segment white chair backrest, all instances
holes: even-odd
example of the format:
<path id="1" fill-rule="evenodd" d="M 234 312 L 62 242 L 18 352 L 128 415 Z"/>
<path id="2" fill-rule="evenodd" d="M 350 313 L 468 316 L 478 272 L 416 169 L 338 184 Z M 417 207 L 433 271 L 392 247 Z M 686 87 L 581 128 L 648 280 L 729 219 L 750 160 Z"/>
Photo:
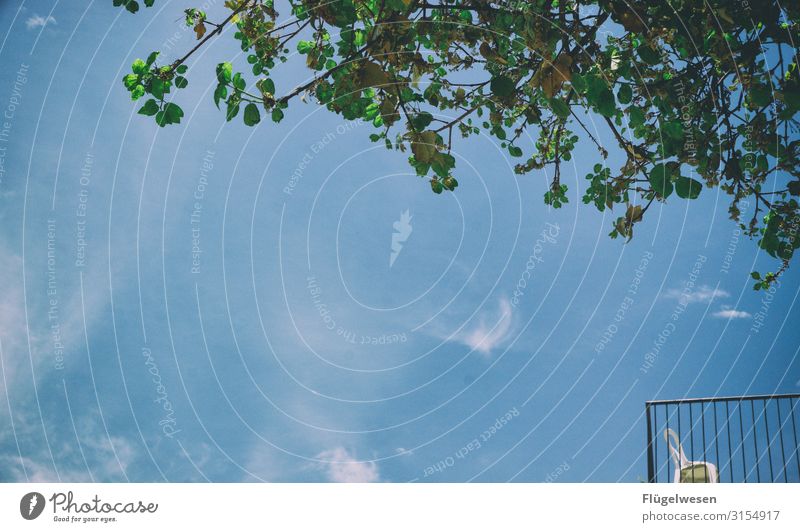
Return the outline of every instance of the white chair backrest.
<path id="1" fill-rule="evenodd" d="M 678 435 L 671 429 L 666 429 L 664 432 L 664 437 L 667 443 L 672 460 L 676 470 L 679 471 L 690 464 L 690 463 L 683 451 Z"/>
<path id="2" fill-rule="evenodd" d="M 703 466 L 705 469 L 705 474 L 699 477 L 705 482 L 718 483 L 718 472 L 716 466 L 712 463 L 700 461 L 692 461 L 688 460 L 684 452 L 678 436 L 671 428 L 664 431 L 664 437 L 667 443 L 669 450 L 675 469 L 673 480 L 674 483 L 681 483 L 681 476 L 682 470 L 695 466 Z M 694 478 L 694 471 L 691 476 Z"/>

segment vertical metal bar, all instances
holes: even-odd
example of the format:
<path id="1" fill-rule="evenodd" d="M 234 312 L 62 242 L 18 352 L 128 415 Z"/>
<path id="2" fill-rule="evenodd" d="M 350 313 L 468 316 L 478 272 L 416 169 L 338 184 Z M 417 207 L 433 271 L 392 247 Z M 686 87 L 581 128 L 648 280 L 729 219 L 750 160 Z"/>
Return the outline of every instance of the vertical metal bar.
<path id="1" fill-rule="evenodd" d="M 744 482 L 747 483 L 747 473 L 745 455 L 745 450 L 743 426 L 742 407 L 742 403 L 741 398 L 738 402 L 738 406 L 740 425 L 740 435 L 741 449 L 743 464 Z"/>
<path id="2" fill-rule="evenodd" d="M 645 414 L 646 412 L 647 438 L 648 481 L 648 482 L 653 483 L 655 482 L 653 447 L 653 440 L 652 427 L 650 413 L 650 405 L 646 404 Z"/>
<path id="3" fill-rule="evenodd" d="M 772 461 L 771 454 L 771 442 L 768 424 L 767 399 L 763 399 L 763 406 L 765 426 L 766 433 L 767 449 L 769 463 L 770 477 L 770 482 L 774 483 L 774 477 Z"/>
<path id="4" fill-rule="evenodd" d="M 690 461 L 694 461 L 695 456 L 694 452 L 693 437 L 694 430 L 693 417 L 693 404 L 689 402 L 689 415 L 690 427 L 689 431 L 690 441 L 690 451 L 691 455 L 689 459 Z M 695 481 L 695 468 L 693 467 L 691 468 L 692 478 L 692 483 L 696 482 Z"/>
<path id="5" fill-rule="evenodd" d="M 667 461 L 667 474 L 666 481 L 670 483 L 670 468 L 671 458 L 669 455 L 669 445 L 667 442 L 666 448 L 667 458 L 666 463 Z M 666 429 L 667 433 L 669 430 L 669 422 L 670 418 L 669 413 L 669 405 L 665 403 L 665 409 Z"/>
<path id="6" fill-rule="evenodd" d="M 757 425 L 755 420 L 754 409 L 754 401 L 750 400 L 751 410 L 751 417 L 753 434 L 755 453 L 755 457 L 756 461 L 755 465 L 757 476 L 757 482 L 761 483 L 760 482 L 760 470 L 759 466 L 760 458 L 758 450 L 757 439 Z"/>
<path id="7" fill-rule="evenodd" d="M 794 414 L 794 403 L 792 398 L 790 398 L 790 414 L 792 418 L 792 422 L 794 439 L 794 453 L 798 468 L 798 474 L 800 478 L 800 448 L 798 448 L 797 431 Z"/>
<path id="8" fill-rule="evenodd" d="M 721 472 L 722 464 L 719 455 L 719 447 L 718 443 L 719 437 L 719 433 L 717 423 L 717 412 L 716 403 L 711 403 L 714 410 L 714 417 L 715 451 L 715 455 L 718 469 L 718 473 L 721 477 Z"/>
<path id="9" fill-rule="evenodd" d="M 784 446 L 782 430 L 783 425 L 781 417 L 780 405 L 781 401 L 779 398 L 776 403 L 778 422 L 778 436 L 780 440 L 781 456 L 782 470 L 784 478 L 784 482 L 788 482 L 787 469 Z"/>
<path id="10" fill-rule="evenodd" d="M 657 480 L 659 466 L 658 455 L 658 431 L 659 427 L 657 419 L 657 406 L 652 408 L 653 418 L 653 452 L 654 476 L 656 482 Z"/>
<path id="11" fill-rule="evenodd" d="M 678 426 L 677 424 L 678 432 L 678 441 L 679 445 L 682 445 L 681 432 L 681 405 L 679 402 L 676 406 L 678 415 Z M 680 472 L 678 469 L 678 472 L 674 474 L 678 477 L 680 481 Z M 679 466 L 677 467 L 680 467 L 680 463 Z"/>
<path id="12" fill-rule="evenodd" d="M 733 483 L 733 458 L 731 440 L 730 424 L 729 401 L 725 401 L 726 413 L 727 439 L 728 443 L 729 469 L 731 483 Z"/>
<path id="13" fill-rule="evenodd" d="M 702 431 L 703 453 L 703 461 L 707 463 L 706 448 L 705 428 L 704 413 L 705 409 L 705 405 L 701 403 L 701 417 Z M 706 482 L 709 481 L 707 472 L 706 474 Z M 706 467 L 706 472 L 708 471 Z"/>

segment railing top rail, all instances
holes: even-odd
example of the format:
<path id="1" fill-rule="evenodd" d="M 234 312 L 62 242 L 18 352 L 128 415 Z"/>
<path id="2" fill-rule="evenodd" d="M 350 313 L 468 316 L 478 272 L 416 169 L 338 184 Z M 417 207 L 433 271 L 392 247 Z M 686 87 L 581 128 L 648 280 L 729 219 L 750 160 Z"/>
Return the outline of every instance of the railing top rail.
<path id="1" fill-rule="evenodd" d="M 709 402 L 726 402 L 745 401 L 760 400 L 800 398 L 800 393 L 794 393 L 790 394 L 772 394 L 762 395 L 740 396 L 715 397 L 707 398 L 692 398 L 669 400 L 653 400 L 644 402 L 648 406 L 653 405 L 676 404 L 685 404 Z"/>

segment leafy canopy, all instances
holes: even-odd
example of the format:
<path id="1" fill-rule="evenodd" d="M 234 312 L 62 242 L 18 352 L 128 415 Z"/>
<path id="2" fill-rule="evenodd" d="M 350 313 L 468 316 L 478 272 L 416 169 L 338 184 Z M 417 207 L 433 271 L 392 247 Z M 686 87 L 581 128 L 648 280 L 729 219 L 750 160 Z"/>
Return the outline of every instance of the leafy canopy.
<path id="1" fill-rule="evenodd" d="M 763 276 L 754 272 L 755 289 L 767 287 L 787 266 L 798 246 L 800 178 L 797 113 L 800 109 L 800 75 L 797 58 L 800 5 L 796 2 L 721 0 L 544 0 L 518 1 L 438 0 L 288 0 L 279 6 L 272 0 L 227 0 L 215 23 L 200 9 L 185 10 L 185 23 L 194 30 L 198 42 L 183 56 L 160 66 L 158 51 L 134 63 L 123 81 L 133 100 L 148 98 L 138 113 L 153 117 L 159 126 L 179 123 L 184 113 L 173 100 L 171 90 L 187 87 L 187 63 L 196 51 L 230 26 L 244 53 L 241 61 L 218 63 L 213 101 L 229 121 L 239 116 L 247 127 L 259 124 L 263 115 L 278 123 L 292 100 L 310 98 L 346 119 L 370 122 L 375 128 L 369 139 L 410 154 L 409 163 L 437 194 L 457 188 L 451 147 L 455 139 L 487 132 L 517 161 L 516 173 L 546 168 L 553 177 L 543 201 L 556 208 L 568 201 L 567 186 L 560 181 L 560 164 L 571 159 L 580 132 L 597 149 L 598 161 L 589 175 L 583 201 L 602 211 L 618 206 L 625 214 L 617 218 L 609 236 L 629 238 L 653 202 L 695 200 L 705 188 L 718 187 L 730 197 L 729 216 L 770 255 L 780 260 L 778 271 Z M 278 71 L 282 63 L 301 57 L 313 74 L 310 81 L 297 87 L 282 87 Z M 591 131 L 599 121 L 623 156 L 624 163 L 611 168 L 608 152 Z M 112 0 L 134 14 L 140 7 L 138 0 Z M 519 138 L 528 131 L 536 136 L 534 149 L 524 147 Z"/>

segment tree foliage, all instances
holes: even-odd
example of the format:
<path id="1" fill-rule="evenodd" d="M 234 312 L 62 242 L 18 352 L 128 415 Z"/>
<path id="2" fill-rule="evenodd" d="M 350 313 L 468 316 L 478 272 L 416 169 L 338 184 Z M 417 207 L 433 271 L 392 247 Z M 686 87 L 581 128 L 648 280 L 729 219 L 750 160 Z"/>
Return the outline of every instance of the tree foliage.
<path id="1" fill-rule="evenodd" d="M 800 109 L 800 75 L 797 57 L 800 4 L 795 2 L 723 0 L 553 0 L 509 1 L 441 0 L 288 0 L 281 5 L 270 0 L 227 0 L 214 22 L 200 9 L 185 10 L 185 23 L 193 29 L 198 42 L 183 56 L 160 64 L 158 51 L 134 63 L 123 81 L 134 100 L 147 98 L 138 113 L 153 117 L 159 126 L 179 123 L 184 113 L 173 100 L 172 89 L 186 88 L 188 64 L 194 52 L 229 28 L 244 53 L 236 61 L 216 64 L 217 85 L 212 99 L 230 121 L 240 116 L 245 125 L 254 126 L 265 116 L 279 123 L 288 105 L 297 98 L 312 99 L 346 119 L 370 122 L 375 128 L 369 139 L 408 154 L 409 163 L 437 194 L 458 187 L 451 147 L 458 138 L 488 133 L 517 161 L 515 172 L 522 174 L 545 167 L 552 179 L 543 201 L 556 208 L 568 201 L 567 186 L 561 182 L 560 164 L 571 159 L 580 136 L 594 145 L 598 156 L 582 199 L 602 211 L 615 208 L 625 214 L 617 218 L 609 236 L 630 238 L 653 202 L 695 200 L 705 188 L 718 187 L 729 196 L 729 216 L 769 254 L 780 261 L 776 273 L 753 274 L 756 289 L 768 286 L 787 266 L 798 246 L 800 175 L 797 113 Z M 308 82 L 296 87 L 281 86 L 280 66 L 299 57 L 312 72 Z M 603 127 L 625 162 L 612 166 L 596 129 Z M 135 14 L 140 6 L 137 0 L 112 0 Z M 536 137 L 532 149 L 522 142 L 523 133 Z M 155 0 L 141 2 L 149 8 Z"/>

